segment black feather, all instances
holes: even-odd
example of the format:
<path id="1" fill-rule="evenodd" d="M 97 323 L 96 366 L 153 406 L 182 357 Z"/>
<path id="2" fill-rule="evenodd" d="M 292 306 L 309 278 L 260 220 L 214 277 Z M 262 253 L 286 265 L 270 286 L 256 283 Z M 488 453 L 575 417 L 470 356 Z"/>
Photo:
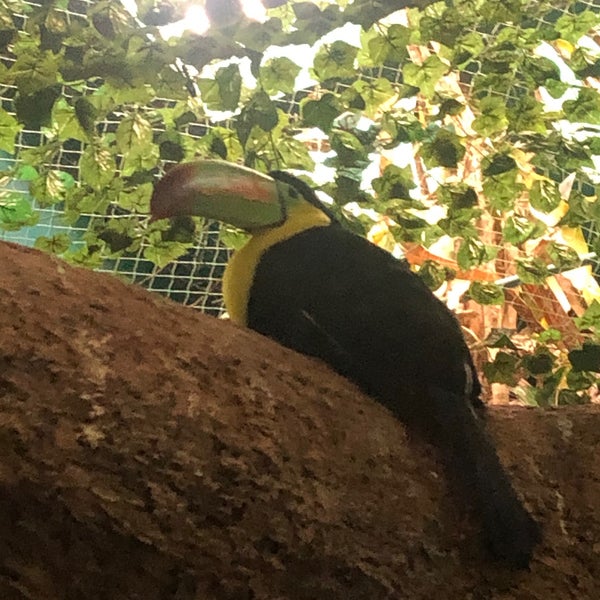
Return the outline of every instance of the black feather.
<path id="1" fill-rule="evenodd" d="M 250 292 L 248 311 L 248 326 L 297 351 L 323 360 L 386 406 L 400 419 L 438 447 L 451 478 L 459 481 L 481 519 L 486 541 L 495 557 L 516 568 L 526 568 L 540 536 L 538 526 L 521 504 L 472 405 L 477 403 L 481 389 L 470 353 L 455 316 L 404 263 L 366 240 L 347 231 L 335 222 L 330 226 L 310 229 L 268 249 L 259 262 Z M 308 185 L 286 174 L 275 177 L 291 185 L 315 206 L 322 206 Z"/>

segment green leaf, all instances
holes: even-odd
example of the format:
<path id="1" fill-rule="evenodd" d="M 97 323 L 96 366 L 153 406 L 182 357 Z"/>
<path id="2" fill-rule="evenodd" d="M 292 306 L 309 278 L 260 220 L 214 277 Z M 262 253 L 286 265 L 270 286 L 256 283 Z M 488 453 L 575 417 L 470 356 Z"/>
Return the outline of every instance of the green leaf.
<path id="1" fill-rule="evenodd" d="M 515 245 L 519 245 L 528 240 L 540 237 L 545 232 L 546 228 L 544 224 L 536 220 L 532 220 L 516 215 L 508 217 L 502 230 L 502 234 L 505 241 Z"/>
<path id="2" fill-rule="evenodd" d="M 479 106 L 480 115 L 474 119 L 472 126 L 475 131 L 485 137 L 489 137 L 501 132 L 506 128 L 508 121 L 506 114 L 506 105 L 504 99 L 496 96 L 487 96 L 480 101 Z"/>
<path id="3" fill-rule="evenodd" d="M 364 66 L 380 66 L 387 62 L 398 64 L 404 61 L 408 54 L 407 46 L 410 42 L 411 34 L 411 30 L 403 25 L 398 24 L 394 24 L 382 32 L 380 27 L 374 27 L 365 32 L 361 33 L 361 43 L 366 52 L 368 59 L 363 62 Z"/>
<path id="4" fill-rule="evenodd" d="M 562 335 L 560 331 L 552 328 L 550 328 L 538 334 L 538 340 L 542 343 L 554 342 L 562 340 Z"/>
<path id="5" fill-rule="evenodd" d="M 549 273 L 545 264 L 542 260 L 536 257 L 529 257 L 531 258 L 517 259 L 516 272 L 522 283 L 529 284 L 535 284 L 544 285 Z"/>
<path id="6" fill-rule="evenodd" d="M 419 23 L 421 42 L 437 41 L 451 48 L 457 38 L 466 28 L 475 24 L 475 17 L 471 3 L 461 3 L 460 8 L 453 6 L 448 6 L 440 2 L 430 4 L 424 9 L 424 14 Z"/>
<path id="7" fill-rule="evenodd" d="M 482 164 L 483 174 L 488 177 L 502 174 L 516 169 L 517 167 L 516 161 L 510 155 L 503 153 L 498 153 L 484 157 Z"/>
<path id="8" fill-rule="evenodd" d="M 551 81 L 560 82 L 561 80 L 561 75 L 560 70 L 555 62 L 543 56 L 527 56 L 524 66 L 525 72 L 531 79 L 536 87 Z M 531 98 L 529 95 L 527 98 Z"/>
<path id="9" fill-rule="evenodd" d="M 516 105 L 508 110 L 508 129 L 521 135 L 526 132 L 533 132 L 542 134 L 546 134 L 547 128 L 544 116 L 544 107 L 542 103 L 530 97 L 526 97 L 519 100 Z"/>
<path id="10" fill-rule="evenodd" d="M 116 131 L 116 141 L 119 151 L 125 154 L 132 151 L 137 152 L 142 148 L 153 141 L 153 133 L 151 124 L 140 112 L 135 114 L 126 116 L 120 121 Z"/>
<path id="11" fill-rule="evenodd" d="M 37 178 L 39 174 L 35 168 L 30 165 L 24 164 L 19 164 L 15 178 L 21 181 L 31 181 Z"/>
<path id="12" fill-rule="evenodd" d="M 308 149 L 305 143 L 290 136 L 286 135 L 278 138 L 275 144 L 276 153 L 280 159 L 279 164 L 285 165 L 286 168 L 303 170 L 309 172 L 314 170 L 315 164 L 309 153 Z"/>
<path id="13" fill-rule="evenodd" d="M 501 174 L 488 177 L 484 177 L 483 186 L 483 192 L 489 202 L 491 210 L 502 212 L 512 210 L 514 205 L 515 200 L 519 197 L 523 189 L 523 185 L 517 181 L 518 173 L 516 169 Z"/>
<path id="14" fill-rule="evenodd" d="M 440 185 L 437 191 L 437 197 L 440 204 L 448 205 L 451 211 L 456 211 L 473 208 L 478 205 L 478 197 L 476 191 L 468 185 L 463 183 L 455 184 Z"/>
<path id="15" fill-rule="evenodd" d="M 174 130 L 167 130 L 159 135 L 157 141 L 159 148 L 160 159 L 163 160 L 178 163 L 183 161 L 186 155 L 186 142 L 190 140 L 183 136 L 178 132 Z"/>
<path id="16" fill-rule="evenodd" d="M 575 190 L 572 190 L 568 202 L 568 210 L 566 214 L 559 223 L 560 226 L 568 226 L 575 227 L 583 225 L 587 227 L 589 223 L 590 219 L 594 220 L 593 213 L 593 209 L 597 206 L 596 202 L 586 198 L 579 192 Z"/>
<path id="17" fill-rule="evenodd" d="M 12 13 L 6 8 L 2 7 L 0 10 L 0 51 L 5 52 L 8 45 L 12 43 L 17 36 L 17 30 L 11 17 Z"/>
<path id="18" fill-rule="evenodd" d="M 564 13 L 557 21 L 555 26 L 562 38 L 575 44 L 584 35 L 600 24 L 600 18 L 597 11 L 595 12 L 587 10 L 577 14 Z"/>
<path id="19" fill-rule="evenodd" d="M 151 87 L 140 85 L 119 85 L 116 81 L 114 85 L 107 81 L 98 92 L 99 95 L 104 95 L 116 105 L 137 104 L 141 105 L 149 103 L 153 99 L 155 95 Z M 119 65 L 115 65 L 115 70 L 116 74 L 122 74 L 122 67 Z M 88 98 L 92 102 L 97 102 L 98 96 L 95 95 Z"/>
<path id="20" fill-rule="evenodd" d="M 250 22 L 236 29 L 235 37 L 236 45 L 241 45 L 245 48 L 256 53 L 263 53 L 266 49 L 275 44 L 275 45 L 286 40 L 291 36 L 283 34 L 281 21 L 277 18 L 273 18 L 263 23 Z M 235 46 L 229 50 L 228 55 L 235 54 Z M 230 41 L 229 37 L 223 36 L 223 40 Z M 313 32 L 310 32 L 310 37 L 313 38 Z"/>
<path id="21" fill-rule="evenodd" d="M 169 219 L 168 226 L 166 230 L 161 229 L 162 233 L 162 241 L 178 242 L 186 244 L 193 244 L 196 239 L 196 233 L 197 229 L 196 225 L 197 221 L 201 220 L 196 217 L 184 216 L 176 216 Z M 137 219 L 133 219 L 130 221 L 134 224 L 133 231 L 138 225 Z M 153 228 L 156 224 L 152 224 Z"/>
<path id="22" fill-rule="evenodd" d="M 338 40 L 330 44 L 324 45 L 319 51 L 315 57 L 313 65 L 313 70 L 316 77 L 319 81 L 324 81 L 334 78 L 353 78 L 356 74 L 354 65 L 358 49 L 343 41 Z"/>
<path id="23" fill-rule="evenodd" d="M 347 167 L 351 167 L 364 162 L 366 167 L 366 162 L 368 157 L 368 153 L 356 135 L 348 131 L 334 130 L 331 136 L 331 148 L 336 152 L 338 164 Z"/>
<path id="24" fill-rule="evenodd" d="M 203 78 L 197 80 L 197 84 L 200 91 L 201 99 L 206 107 L 211 110 L 218 110 L 221 105 L 221 99 L 219 85 L 215 78 Z"/>
<path id="25" fill-rule="evenodd" d="M 568 246 L 554 242 L 552 242 L 547 246 L 547 251 L 553 263 L 561 272 L 567 270 L 580 266 L 581 261 L 577 252 Z"/>
<path id="26" fill-rule="evenodd" d="M 61 258 L 76 266 L 89 268 L 90 269 L 97 269 L 103 265 L 103 258 L 100 252 L 92 250 L 91 248 L 85 247 L 75 250 L 71 250 L 64 253 Z"/>
<path id="27" fill-rule="evenodd" d="M 163 26 L 180 20 L 184 15 L 182 7 L 177 7 L 172 4 L 166 2 L 157 4 L 155 0 L 136 0 L 138 11 L 138 17 L 144 24 L 154 26 Z"/>
<path id="28" fill-rule="evenodd" d="M 461 269 L 468 270 L 475 266 L 488 262 L 494 258 L 498 251 L 497 247 L 489 246 L 478 240 L 473 238 L 469 238 L 463 240 L 457 253 L 457 261 Z"/>
<path id="29" fill-rule="evenodd" d="M 336 205 L 343 206 L 348 203 L 348 198 L 356 199 L 360 197 L 360 188 L 361 182 L 360 175 L 363 171 L 359 169 L 355 170 L 359 173 L 358 178 L 355 174 L 353 169 L 347 169 L 341 168 L 338 172 L 334 182 L 326 184 L 320 188 L 335 200 Z"/>
<path id="30" fill-rule="evenodd" d="M 92 102 L 85 98 L 82 97 L 77 99 L 74 105 L 75 113 L 77 119 L 84 132 L 88 135 L 93 135 L 95 132 L 96 120 L 98 116 L 98 112 Z"/>
<path id="31" fill-rule="evenodd" d="M 410 199 L 410 190 L 416 187 L 413 177 L 411 167 L 405 167 L 402 168 L 389 163 L 386 167 L 381 177 L 373 179 L 372 184 L 373 188 L 377 194 L 380 201 L 386 201 L 393 198 Z"/>
<path id="32" fill-rule="evenodd" d="M 382 2 L 373 2 L 373 0 L 356 0 L 350 4 L 347 0 L 338 0 L 337 3 L 342 6 L 346 6 L 342 16 L 345 22 L 349 21 L 360 25 L 365 29 L 370 28 L 373 24 L 396 10 L 395 3 L 390 4 Z M 410 12 L 411 23 L 418 23 L 419 12 L 415 10 Z"/>
<path id="33" fill-rule="evenodd" d="M 580 89 L 576 100 L 568 100 L 563 103 L 563 108 L 566 118 L 572 122 L 578 122 L 590 124 L 600 125 L 600 93 L 594 89 L 585 87 Z"/>
<path id="34" fill-rule="evenodd" d="M 41 127 L 50 125 L 52 120 L 51 115 L 54 104 L 61 94 L 61 86 L 57 84 L 37 91 L 31 94 L 26 94 L 18 93 L 15 99 L 15 109 L 18 121 L 29 129 L 38 129 Z"/>
<path id="35" fill-rule="evenodd" d="M 533 354 L 524 356 L 521 360 L 521 365 L 529 374 L 536 376 L 551 373 L 554 365 L 554 358 L 547 350 L 543 349 Z"/>
<path id="36" fill-rule="evenodd" d="M 15 139 L 21 128 L 21 127 L 15 118 L 0 107 L 0 149 L 12 155 L 15 153 Z"/>
<path id="37" fill-rule="evenodd" d="M 382 104 L 390 100 L 395 95 L 395 91 L 390 81 L 384 78 L 380 78 L 370 81 L 360 80 L 353 83 L 352 86 L 358 93 L 364 102 L 364 112 L 367 117 L 371 118 L 375 118 Z"/>
<path id="38" fill-rule="evenodd" d="M 575 323 L 580 330 L 584 330 L 591 329 L 600 330 L 600 302 L 594 299 L 581 317 L 575 319 Z"/>
<path id="39" fill-rule="evenodd" d="M 292 7 L 296 16 L 297 20 L 309 20 L 316 19 L 320 18 L 321 14 L 320 10 L 314 3 L 310 2 L 296 2 Z"/>
<path id="40" fill-rule="evenodd" d="M 287 57 L 279 57 L 267 61 L 260 69 L 260 80 L 266 92 L 273 95 L 278 92 L 282 92 L 288 94 L 293 94 L 295 90 L 295 81 L 301 69 L 299 66 Z"/>
<path id="41" fill-rule="evenodd" d="M 216 157 L 233 162 L 240 160 L 244 157 L 244 151 L 237 136 L 233 130 L 222 127 L 214 127 L 197 142 L 196 149 L 203 150 L 211 157 Z"/>
<path id="42" fill-rule="evenodd" d="M 247 142 L 254 127 L 257 127 L 264 132 L 268 132 L 272 130 L 277 126 L 279 118 L 275 104 L 271 100 L 266 92 L 258 90 L 242 110 L 235 124 L 236 130 L 241 143 L 245 147 Z"/>
<path id="43" fill-rule="evenodd" d="M 517 348 L 510 338 L 510 337 L 514 332 L 508 329 L 502 328 L 493 328 L 484 342 L 485 346 L 489 348 L 504 348 L 516 351 Z"/>
<path id="44" fill-rule="evenodd" d="M 408 211 L 396 211 L 392 210 L 386 210 L 385 214 L 393 218 L 399 226 L 391 228 L 392 233 L 396 239 L 402 242 L 413 242 L 420 241 L 425 232 L 430 228 L 428 222 Z"/>
<path id="45" fill-rule="evenodd" d="M 590 371 L 600 373 L 600 344 L 588 343 L 584 343 L 581 349 L 577 349 L 570 351 L 568 357 L 574 371 Z"/>
<path id="46" fill-rule="evenodd" d="M 435 92 L 435 87 L 440 78 L 448 71 L 449 67 L 444 63 L 440 59 L 437 55 L 431 55 L 420 65 L 411 62 L 406 64 L 403 68 L 403 77 L 404 83 L 417 87 L 425 97 L 432 98 Z"/>
<path id="47" fill-rule="evenodd" d="M 325 35 L 338 27 L 342 27 L 347 21 L 347 17 L 346 13 L 341 13 L 340 8 L 340 0 L 334 4 L 327 6 L 321 11 L 317 8 L 316 12 L 311 9 L 316 7 L 312 2 L 302 2 L 298 4 L 293 4 L 293 9 L 297 16 L 297 21 L 294 25 L 297 30 L 286 37 L 290 44 L 296 44 L 307 43 L 311 45 Z M 301 5 L 313 6 L 307 10 L 302 11 L 298 10 Z"/>
<path id="48" fill-rule="evenodd" d="M 95 145 L 88 145 L 85 149 L 80 160 L 79 165 L 81 179 L 94 188 L 101 188 L 109 184 L 116 175 L 116 168 L 114 156 L 108 149 Z"/>
<path id="49" fill-rule="evenodd" d="M 119 193 L 117 202 L 120 207 L 129 211 L 141 214 L 148 214 L 150 207 L 150 200 L 153 190 L 153 185 L 150 183 L 145 183 L 135 187 L 132 191 L 123 191 Z"/>
<path id="50" fill-rule="evenodd" d="M 437 130 L 434 138 L 430 141 L 424 142 L 420 150 L 420 154 L 428 168 L 431 168 L 440 166 L 448 168 L 456 168 L 460 160 L 464 157 L 465 149 L 458 135 L 453 130 L 442 128 Z"/>
<path id="51" fill-rule="evenodd" d="M 572 87 L 569 83 L 563 82 L 559 80 L 549 79 L 544 82 L 544 87 L 552 97 L 556 99 L 560 98 L 564 95 L 566 91 Z"/>
<path id="52" fill-rule="evenodd" d="M 30 199 L 20 193 L 7 190 L 0 190 L 0 230 L 7 231 L 16 231 L 24 227 L 31 227 L 37 224 L 39 220 L 39 213 L 33 210 L 32 204 Z"/>
<path id="53" fill-rule="evenodd" d="M 68 190 L 72 188 L 75 184 L 74 178 L 67 172 L 55 169 L 52 169 L 40 175 L 29 183 L 29 191 L 41 206 L 48 206 L 63 201 Z"/>
<path id="54" fill-rule="evenodd" d="M 233 63 L 225 67 L 218 69 L 213 79 L 202 79 L 198 80 L 198 84 L 201 94 L 202 99 L 209 109 L 223 111 L 233 111 L 237 109 L 240 98 L 242 81 L 238 64 Z"/>
<path id="55" fill-rule="evenodd" d="M 88 137 L 86 133 L 81 127 L 76 115 L 75 110 L 63 99 L 59 99 L 54 106 L 52 113 L 52 119 L 57 135 L 57 139 L 64 141 L 70 139 L 74 139 L 82 141 L 87 141 Z"/>
<path id="56" fill-rule="evenodd" d="M 590 51 L 581 46 L 575 46 L 575 49 L 571 51 L 570 56 L 569 63 L 569 67 L 575 72 L 585 71 L 586 69 L 590 67 L 590 63 L 592 63 L 594 59 L 594 54 L 590 53 Z"/>
<path id="57" fill-rule="evenodd" d="M 518 356 L 504 352 L 498 352 L 493 362 L 485 364 L 483 367 L 484 374 L 490 383 L 500 383 L 508 385 L 515 385 L 517 381 L 517 376 L 516 371 L 518 360 Z"/>
<path id="58" fill-rule="evenodd" d="M 447 280 L 447 272 L 445 268 L 430 260 L 425 260 L 419 269 L 418 274 L 430 290 L 434 291 L 440 288 L 440 286 Z"/>
<path id="59" fill-rule="evenodd" d="M 48 253 L 60 255 L 69 249 L 71 242 L 70 237 L 66 234 L 58 234 L 50 237 L 41 236 L 36 239 L 34 243 L 34 247 Z"/>
<path id="60" fill-rule="evenodd" d="M 44 52 L 31 48 L 26 51 L 20 52 L 13 66 L 10 71 L 18 90 L 21 95 L 29 96 L 52 86 L 57 82 L 58 68 L 60 57 L 49 51 Z"/>
<path id="61" fill-rule="evenodd" d="M 396 146 L 400 143 L 421 141 L 426 138 L 425 130 L 423 126 L 414 115 L 403 111 L 400 114 L 396 111 L 384 113 L 381 119 L 381 124 L 382 130 L 390 136 L 391 140 L 386 146 L 386 148 L 392 148 Z"/>
<path id="62" fill-rule="evenodd" d="M 327 93 L 317 100 L 307 99 L 302 100 L 300 104 L 303 124 L 308 127 L 318 127 L 327 134 L 330 130 L 334 120 L 340 113 L 339 106 L 335 94 Z"/>
<path id="63" fill-rule="evenodd" d="M 131 176 L 140 171 L 149 171 L 157 167 L 160 159 L 160 150 L 156 144 L 151 143 L 144 146 L 137 147 L 124 154 L 121 166 L 122 175 L 127 177 Z"/>
<path id="64" fill-rule="evenodd" d="M 475 281 L 471 283 L 469 290 L 469 294 L 477 303 L 484 305 L 501 305 L 505 302 L 504 290 L 499 286 L 493 283 L 479 282 Z"/>
<path id="65" fill-rule="evenodd" d="M 453 52 L 452 63 L 457 66 L 467 63 L 473 59 L 478 57 L 483 51 L 485 47 L 484 41 L 482 33 L 473 31 L 458 37 L 453 45 Z"/>
<path id="66" fill-rule="evenodd" d="M 188 244 L 177 242 L 173 242 L 155 241 L 152 245 L 145 247 L 143 253 L 144 258 L 151 261 L 160 268 L 177 259 L 186 253 L 189 247 Z"/>
<path id="67" fill-rule="evenodd" d="M 123 161 L 121 167 L 122 172 L 125 176 L 129 176 L 139 170 L 149 170 L 157 166 L 160 154 L 159 149 L 153 142 L 153 132 L 151 123 L 141 113 L 134 113 L 123 118 L 117 128 L 115 139 L 116 139 L 117 147 L 123 155 Z"/>
<path id="68" fill-rule="evenodd" d="M 111 221 L 105 230 L 98 232 L 97 238 L 105 243 L 109 252 L 113 254 L 122 252 L 130 248 L 134 240 L 131 236 L 124 232 L 116 230 L 115 225 L 121 225 L 122 221 Z"/>
<path id="69" fill-rule="evenodd" d="M 481 217 L 482 211 L 477 208 L 468 208 L 466 209 L 457 209 L 449 210 L 447 217 L 438 221 L 438 225 L 444 233 L 452 237 L 474 238 L 475 239 L 479 237 L 478 231 L 473 222 Z M 467 248 L 462 251 L 466 252 Z"/>
<path id="70" fill-rule="evenodd" d="M 67 194 L 65 200 L 65 218 L 68 223 L 75 224 L 82 214 L 96 214 L 105 215 L 110 204 L 113 199 L 113 194 L 111 188 L 102 188 L 98 191 L 85 187 L 71 189 Z"/>
<path id="71" fill-rule="evenodd" d="M 225 226 L 222 226 L 219 231 L 219 238 L 222 243 L 229 248 L 237 250 L 244 246 L 248 242 L 249 236 L 248 234 L 240 230 Z"/>
<path id="72" fill-rule="evenodd" d="M 115 2 L 112 0 L 100 0 L 99 2 L 95 2 L 89 10 L 88 15 L 97 31 L 103 36 L 109 39 L 113 39 L 120 34 L 127 32 L 133 26 L 133 17 L 120 2 Z"/>
<path id="73" fill-rule="evenodd" d="M 593 370 L 585 371 L 587 370 L 577 370 L 574 368 L 567 373 L 567 384 L 571 390 L 580 391 L 585 391 L 590 389 L 593 385 L 598 383 L 598 377 L 594 374 Z M 573 358 L 577 363 L 579 359 L 577 356 Z M 584 359 L 583 364 L 586 364 L 586 359 Z"/>
<path id="74" fill-rule="evenodd" d="M 442 99 L 440 103 L 438 117 L 441 121 L 446 115 L 453 116 L 458 115 L 463 112 L 466 106 L 465 104 L 452 97 L 447 97 Z"/>
<path id="75" fill-rule="evenodd" d="M 556 209 L 560 205 L 561 199 L 561 195 L 557 185 L 552 181 L 544 179 L 535 181 L 529 193 L 529 199 L 532 207 L 535 209 L 545 213 L 549 213 Z"/>
<path id="76" fill-rule="evenodd" d="M 156 86 L 164 83 L 165 78 L 174 84 L 169 91 L 169 98 L 173 99 L 188 96 L 180 92 L 185 88 L 185 78 L 180 71 L 164 67 L 176 63 L 177 56 L 171 47 L 159 36 L 152 40 L 141 34 L 130 36 L 127 44 L 126 59 L 128 65 L 134 75 L 134 79 L 130 82 L 139 87 Z"/>

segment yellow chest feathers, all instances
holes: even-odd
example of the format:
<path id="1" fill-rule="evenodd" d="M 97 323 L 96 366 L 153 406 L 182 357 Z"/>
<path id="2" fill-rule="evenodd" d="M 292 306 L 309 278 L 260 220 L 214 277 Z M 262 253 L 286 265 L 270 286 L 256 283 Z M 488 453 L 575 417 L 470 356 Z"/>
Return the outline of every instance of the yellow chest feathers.
<path id="1" fill-rule="evenodd" d="M 289 209 L 288 215 L 284 223 L 274 228 L 265 229 L 252 235 L 250 239 L 242 248 L 235 252 L 227 265 L 223 278 L 223 293 L 225 306 L 232 321 L 241 325 L 247 325 L 247 311 L 250 292 L 256 269 L 262 256 L 271 246 L 284 241 L 303 231 L 315 227 L 329 226 L 331 222 L 328 216 L 310 204 L 304 202 L 300 202 Z"/>

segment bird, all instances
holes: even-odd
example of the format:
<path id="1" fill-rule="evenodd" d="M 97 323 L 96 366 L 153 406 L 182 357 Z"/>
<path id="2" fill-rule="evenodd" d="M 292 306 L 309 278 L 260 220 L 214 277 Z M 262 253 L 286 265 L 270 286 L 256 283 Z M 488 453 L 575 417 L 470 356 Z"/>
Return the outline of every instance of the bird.
<path id="1" fill-rule="evenodd" d="M 232 321 L 266 336 L 291 349 L 322 360 L 384 406 L 410 430 L 435 446 L 447 473 L 480 521 L 483 540 L 492 559 L 514 570 L 528 569 L 535 549 L 541 539 L 541 528 L 523 505 L 499 459 L 480 412 L 481 385 L 459 323 L 450 309 L 433 294 L 407 263 L 346 228 L 307 183 L 287 171 L 273 171 L 266 175 L 250 168 L 220 160 L 202 159 L 174 166 L 155 184 L 150 207 L 152 220 L 182 216 L 200 216 L 225 222 L 251 234 L 247 243 L 232 254 L 223 277 L 223 300 Z"/>

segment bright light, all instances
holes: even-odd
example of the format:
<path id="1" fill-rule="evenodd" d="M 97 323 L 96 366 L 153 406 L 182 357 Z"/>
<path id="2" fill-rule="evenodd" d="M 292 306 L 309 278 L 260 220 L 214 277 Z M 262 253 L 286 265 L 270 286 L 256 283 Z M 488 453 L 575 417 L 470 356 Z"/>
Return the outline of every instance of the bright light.
<path id="1" fill-rule="evenodd" d="M 137 5 L 135 1 L 136 0 L 121 0 L 122 3 L 127 11 L 133 16 L 137 16 Z"/>
<path id="2" fill-rule="evenodd" d="M 184 18 L 179 21 L 160 27 L 162 37 L 166 39 L 173 37 L 179 37 L 186 31 L 192 32 L 199 35 L 206 33 L 210 27 L 210 23 L 206 12 L 203 5 L 199 4 L 190 4 L 187 9 Z M 267 17 L 266 10 L 260 0 L 242 0 L 242 8 L 245 15 L 250 19 L 255 21 L 264 22 Z M 131 2 L 134 0 L 123 0 L 124 3 Z"/>
<path id="3" fill-rule="evenodd" d="M 242 4 L 243 10 L 245 14 L 249 19 L 261 22 L 265 21 L 267 17 L 266 9 L 265 8 L 260 0 L 242 0 Z"/>
<path id="4" fill-rule="evenodd" d="M 186 11 L 183 19 L 159 28 L 162 37 L 166 39 L 173 37 L 181 37 L 185 31 L 190 31 L 199 35 L 204 34 L 210 27 L 207 15 L 203 7 L 195 4 L 189 6 Z"/>

